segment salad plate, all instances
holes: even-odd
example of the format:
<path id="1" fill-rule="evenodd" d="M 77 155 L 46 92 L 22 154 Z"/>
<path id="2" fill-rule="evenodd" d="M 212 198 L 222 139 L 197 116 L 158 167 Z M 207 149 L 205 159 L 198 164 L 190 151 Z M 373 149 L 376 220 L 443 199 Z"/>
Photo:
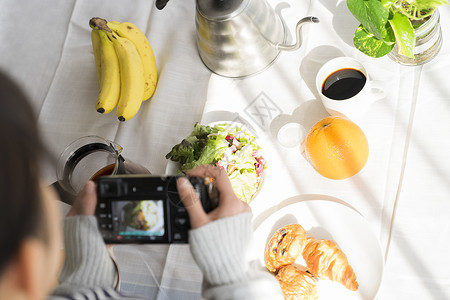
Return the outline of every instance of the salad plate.
<path id="1" fill-rule="evenodd" d="M 269 240 L 278 229 L 286 225 L 296 223 L 301 225 L 305 230 L 308 236 L 318 239 L 333 240 L 346 255 L 356 275 L 359 286 L 358 290 L 354 292 L 348 290 L 341 284 L 327 280 L 318 280 L 318 289 L 319 299 L 347 299 L 364 300 L 375 299 L 382 281 L 384 262 L 381 247 L 377 238 L 366 221 L 357 211 L 343 204 L 326 200 L 306 200 L 308 201 L 297 202 L 284 207 L 271 215 L 256 228 L 254 235 L 254 241 L 251 248 L 251 253 L 257 260 L 257 264 L 265 269 L 264 256 L 265 248 Z M 305 268 L 305 263 L 301 255 L 294 263 L 300 267 Z"/>
<path id="2" fill-rule="evenodd" d="M 242 200 L 248 203 L 252 201 L 261 188 L 266 166 L 266 162 L 255 136 L 247 126 L 236 122 L 216 122 L 205 125 L 195 124 L 192 133 L 172 148 L 172 150 L 165 156 L 169 161 L 166 168 L 166 174 L 171 175 L 187 171 L 201 165 L 214 165 L 226 170 L 236 195 Z"/>

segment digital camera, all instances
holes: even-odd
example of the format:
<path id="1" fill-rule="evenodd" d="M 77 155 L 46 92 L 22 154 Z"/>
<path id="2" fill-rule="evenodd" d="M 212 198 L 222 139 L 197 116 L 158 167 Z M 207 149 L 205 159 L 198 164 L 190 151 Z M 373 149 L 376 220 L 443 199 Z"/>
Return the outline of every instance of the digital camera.
<path id="1" fill-rule="evenodd" d="M 97 178 L 97 191 L 98 201 L 96 209 L 96 215 L 100 231 L 106 243 L 188 243 L 189 217 L 185 207 L 181 201 L 178 192 L 176 183 L 178 176 L 128 175 L 114 175 Z M 217 200 L 214 187 L 210 180 L 206 178 L 188 177 L 205 211 L 209 212 L 217 206 Z"/>

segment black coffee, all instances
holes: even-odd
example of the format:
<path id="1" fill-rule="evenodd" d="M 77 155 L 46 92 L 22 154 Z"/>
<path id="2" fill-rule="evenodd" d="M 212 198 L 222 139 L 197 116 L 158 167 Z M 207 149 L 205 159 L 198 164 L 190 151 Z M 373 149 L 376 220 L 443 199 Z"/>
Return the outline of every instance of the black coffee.
<path id="1" fill-rule="evenodd" d="M 366 78 L 364 74 L 358 70 L 347 68 L 345 69 L 341 69 L 329 75 L 325 80 L 322 86 L 322 94 L 331 99 L 338 100 L 343 100 L 348 99 L 354 96 L 360 92 L 364 86 L 366 81 Z"/>

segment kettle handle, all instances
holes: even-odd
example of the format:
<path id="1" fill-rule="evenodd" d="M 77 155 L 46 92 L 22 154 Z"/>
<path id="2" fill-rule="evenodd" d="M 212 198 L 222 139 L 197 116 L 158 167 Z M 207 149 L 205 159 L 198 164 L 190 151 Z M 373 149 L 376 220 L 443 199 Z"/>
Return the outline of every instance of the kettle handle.
<path id="1" fill-rule="evenodd" d="M 156 0 L 155 5 L 157 9 L 162 10 L 166 5 L 169 1 L 170 0 Z"/>
<path id="2" fill-rule="evenodd" d="M 291 45 L 283 44 L 278 43 L 278 44 L 274 46 L 279 50 L 286 50 L 291 51 L 299 49 L 302 43 L 302 26 L 307 23 L 319 23 L 319 19 L 316 17 L 309 16 L 311 17 L 307 17 L 303 18 L 297 23 L 296 28 L 296 41 L 295 43 Z"/>

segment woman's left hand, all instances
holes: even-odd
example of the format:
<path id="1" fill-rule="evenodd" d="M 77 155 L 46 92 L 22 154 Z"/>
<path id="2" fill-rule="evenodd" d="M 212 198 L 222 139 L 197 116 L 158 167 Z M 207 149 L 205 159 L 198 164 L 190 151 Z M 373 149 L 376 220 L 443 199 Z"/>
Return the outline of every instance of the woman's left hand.
<path id="1" fill-rule="evenodd" d="M 68 216 L 83 215 L 94 216 L 97 203 L 96 184 L 92 181 L 88 181 L 85 185 L 82 191 L 79 193 L 67 215 Z"/>

